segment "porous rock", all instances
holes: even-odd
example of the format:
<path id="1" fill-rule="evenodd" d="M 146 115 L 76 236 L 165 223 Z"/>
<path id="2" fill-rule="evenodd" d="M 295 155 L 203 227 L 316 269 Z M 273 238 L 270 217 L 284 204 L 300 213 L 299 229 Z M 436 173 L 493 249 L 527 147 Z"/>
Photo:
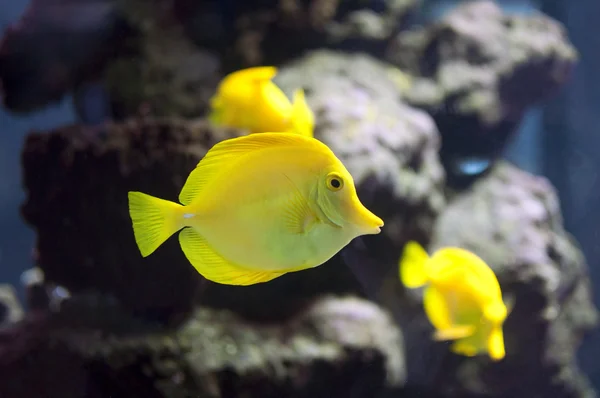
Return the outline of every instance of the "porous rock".
<path id="1" fill-rule="evenodd" d="M 175 330 L 157 329 L 147 325 L 145 329 L 116 308 L 101 313 L 90 307 L 72 307 L 50 317 L 29 319 L 0 334 L 0 368 L 5 382 L 0 383 L 0 395 L 15 398 L 38 396 L 53 398 L 81 398 L 142 396 L 156 398 L 204 397 L 211 398 L 239 397 L 377 397 L 403 384 L 404 368 L 401 334 L 387 314 L 369 302 L 354 298 L 325 297 L 315 302 L 302 314 L 278 325 L 258 326 L 245 321 L 227 311 L 198 308 L 190 319 Z M 82 310 L 96 314 L 81 322 Z"/>
<path id="2" fill-rule="evenodd" d="M 131 34 L 121 18 L 113 0 L 32 0 L 21 19 L 8 27 L 0 43 L 0 92 L 5 107 L 14 112 L 25 113 L 34 111 L 50 103 L 61 100 L 68 92 L 74 90 L 81 82 L 98 79 L 101 75 L 109 59 L 124 50 L 122 38 Z"/>
<path id="3" fill-rule="evenodd" d="M 180 15 L 184 11 L 189 26 L 195 20 L 221 20 L 220 28 L 225 38 L 224 47 L 228 49 L 224 54 L 227 70 L 256 65 L 279 64 L 289 60 L 308 50 L 325 47 L 359 50 L 382 55 L 389 41 L 401 28 L 406 18 L 419 7 L 420 0 L 386 0 L 374 2 L 327 0 L 288 0 L 234 1 L 223 7 L 183 0 L 179 2 Z M 196 23 L 187 30 L 201 44 L 206 38 L 206 29 L 202 29 L 202 25 Z M 209 19 L 209 15 L 219 17 Z"/>
<path id="4" fill-rule="evenodd" d="M 571 398 L 596 396 L 587 380 L 577 367 L 576 352 L 585 333 L 597 324 L 598 314 L 591 298 L 591 288 L 584 257 L 576 244 L 563 227 L 557 196 L 553 188 L 544 178 L 531 175 L 501 161 L 494 167 L 488 176 L 476 182 L 470 189 L 455 196 L 437 221 L 429 248 L 430 253 L 444 246 L 458 246 L 472 251 L 484 259 L 496 273 L 506 298 L 513 298 L 515 305 L 505 324 L 505 342 L 507 355 L 503 361 L 494 364 L 485 357 L 467 358 L 451 354 L 444 345 L 444 351 L 437 350 L 439 369 L 432 382 L 424 388 L 448 397 L 480 396 L 483 390 L 488 397 L 508 398 L 546 396 Z M 423 369 L 424 376 L 431 369 Z M 422 311 L 416 317 L 424 317 Z"/>
<path id="5" fill-rule="evenodd" d="M 19 321 L 23 318 L 23 309 L 16 295 L 16 291 L 11 285 L 5 284 L 0 284 L 0 328 Z"/>
<path id="6" fill-rule="evenodd" d="M 148 114 L 157 117 L 199 117 L 207 111 L 209 101 L 222 77 L 219 53 L 216 49 L 200 47 L 190 38 L 180 20 L 175 14 L 174 2 L 164 0 L 149 2 L 142 0 L 128 0 L 119 2 L 119 13 L 131 31 L 136 32 L 123 38 L 129 50 L 110 60 L 103 74 L 103 82 L 110 98 L 113 116 L 120 120 L 135 114 Z"/>
<path id="7" fill-rule="evenodd" d="M 36 230 L 36 252 L 35 261 L 44 274 L 45 281 L 65 288 L 72 293 L 95 290 L 114 295 L 126 308 L 137 311 L 149 311 L 166 316 L 189 309 L 201 279 L 182 254 L 176 239 L 170 239 L 155 253 L 147 258 L 142 258 L 135 243 L 128 211 L 127 191 L 140 191 L 175 201 L 189 173 L 212 145 L 224 138 L 242 134 L 238 131 L 211 128 L 202 122 L 186 122 L 174 120 L 131 120 L 122 124 L 110 124 L 94 129 L 75 125 L 44 133 L 32 133 L 27 137 L 22 156 L 24 186 L 27 197 L 22 209 L 23 218 Z"/>
<path id="8" fill-rule="evenodd" d="M 278 64 L 294 57 L 308 49 L 320 47 L 357 48 L 381 55 L 408 15 L 417 8 L 421 0 L 386 0 L 375 2 L 324 0 L 213 1 L 159 0 L 148 2 L 141 0 L 83 0 L 34 0 L 22 19 L 10 27 L 0 47 L 0 84 L 3 88 L 5 106 L 13 111 L 31 112 L 74 92 L 79 115 L 85 120 L 86 82 L 98 82 L 107 91 L 112 110 L 112 117 L 121 120 L 134 114 L 150 112 L 153 116 L 176 116 L 197 117 L 205 112 L 210 97 L 223 74 L 246 67 L 261 64 Z"/>
<path id="9" fill-rule="evenodd" d="M 403 91 L 406 102 L 425 110 L 432 115 L 442 135 L 441 158 L 449 174 L 460 174 L 463 162 L 474 158 L 493 159 L 500 153 L 528 108 L 554 94 L 568 78 L 577 58 L 577 52 L 569 41 L 565 30 L 560 23 L 538 12 L 527 15 L 506 15 L 496 2 L 490 0 L 466 1 L 433 24 L 398 34 L 388 50 L 387 59 L 412 76 L 412 83 Z"/>

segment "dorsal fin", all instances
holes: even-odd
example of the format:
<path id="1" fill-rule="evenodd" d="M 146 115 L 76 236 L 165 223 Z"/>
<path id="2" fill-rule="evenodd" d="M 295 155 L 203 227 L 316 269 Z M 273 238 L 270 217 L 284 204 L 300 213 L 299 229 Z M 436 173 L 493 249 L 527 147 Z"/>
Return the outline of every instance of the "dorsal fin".
<path id="1" fill-rule="evenodd" d="M 191 204 L 198 196 L 206 186 L 214 181 L 222 174 L 226 173 L 245 155 L 252 152 L 275 147 L 294 147 L 317 148 L 321 147 L 328 148 L 323 144 L 314 138 L 306 137 L 293 133 L 258 133 L 225 140 L 218 143 L 210 149 L 194 170 L 190 173 L 182 190 L 179 196 L 180 203 L 187 205 Z"/>
<path id="2" fill-rule="evenodd" d="M 262 66 L 260 67 L 253 67 L 240 70 L 233 72 L 225 77 L 220 84 L 218 90 L 218 95 L 226 98 L 233 97 L 237 97 L 247 95 L 257 95 L 257 88 L 259 88 L 265 83 L 269 82 L 277 73 L 277 68 L 272 66 Z"/>

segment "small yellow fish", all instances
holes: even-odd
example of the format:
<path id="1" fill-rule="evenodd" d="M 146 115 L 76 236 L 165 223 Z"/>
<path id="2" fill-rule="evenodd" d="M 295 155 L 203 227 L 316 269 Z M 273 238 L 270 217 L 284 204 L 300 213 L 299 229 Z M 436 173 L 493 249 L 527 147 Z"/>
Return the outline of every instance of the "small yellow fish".
<path id="1" fill-rule="evenodd" d="M 129 208 L 136 242 L 143 257 L 148 256 L 173 234 L 182 229 L 178 239 L 184 254 L 197 271 L 206 278 L 217 283 L 235 285 L 247 285 L 269 281 L 286 273 L 316 267 L 329 259 L 356 237 L 368 234 L 378 234 L 384 222 L 367 209 L 359 200 L 352 177 L 342 163 L 327 146 L 316 139 L 293 133 L 272 133 L 252 134 L 222 141 L 211 148 L 189 176 L 179 196 L 182 205 L 138 192 L 129 192 Z"/>
<path id="2" fill-rule="evenodd" d="M 494 273 L 484 261 L 474 254 L 464 249 L 453 247 L 441 248 L 430 258 L 424 249 L 416 242 L 408 242 L 399 263 L 399 272 L 402 283 L 409 288 L 426 287 L 424 294 L 424 309 L 431 323 L 436 329 L 434 340 L 454 340 L 451 350 L 455 353 L 467 356 L 474 356 L 481 353 L 487 353 L 492 360 L 497 361 L 505 357 L 503 330 L 503 324 L 510 311 L 504 303 L 500 286 Z"/>
<path id="3" fill-rule="evenodd" d="M 208 117 L 211 122 L 218 125 L 247 129 L 251 133 L 274 132 L 292 132 L 312 137 L 314 125 L 314 114 L 306 103 L 303 90 L 298 88 L 293 94 L 293 104 L 272 80 L 277 72 L 277 68 L 268 66 L 243 69 L 232 73 L 226 76 L 220 84 L 215 95 L 211 100 L 211 110 Z"/>

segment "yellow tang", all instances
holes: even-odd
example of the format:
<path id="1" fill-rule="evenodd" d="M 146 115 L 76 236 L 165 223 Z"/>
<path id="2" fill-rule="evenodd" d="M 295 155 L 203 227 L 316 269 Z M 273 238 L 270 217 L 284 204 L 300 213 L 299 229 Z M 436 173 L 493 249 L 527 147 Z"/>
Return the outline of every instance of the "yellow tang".
<path id="1" fill-rule="evenodd" d="M 268 281 L 290 272 L 316 267 L 332 257 L 353 239 L 361 235 L 379 233 L 384 221 L 365 208 L 358 198 L 352 177 L 341 162 L 328 147 L 316 139 L 292 133 L 265 133 L 248 135 L 223 141 L 212 147 L 189 176 L 179 196 L 182 205 L 138 192 L 129 192 L 129 208 L 136 242 L 143 257 L 148 256 L 173 234 L 183 228 L 179 236 L 180 245 L 187 258 L 202 276 L 217 283 L 236 285 L 248 285 Z"/>
<path id="2" fill-rule="evenodd" d="M 223 79 L 211 101 L 211 110 L 208 117 L 211 122 L 218 125 L 247 129 L 252 133 L 273 132 L 292 132 L 313 137 L 314 115 L 306 103 L 303 90 L 298 88 L 293 94 L 293 104 L 287 97 L 272 81 L 277 72 L 277 68 L 270 66 L 248 68 L 237 71 L 228 75 Z"/>
<path id="3" fill-rule="evenodd" d="M 431 323 L 436 329 L 434 340 L 455 340 L 451 347 L 452 352 L 467 356 L 472 356 L 487 352 L 492 360 L 501 360 L 505 355 L 503 332 L 503 324 L 510 311 L 503 301 L 501 288 L 493 271 L 482 259 L 467 250 L 455 247 L 449 247 L 438 250 L 430 259 L 424 249 L 417 242 L 408 242 L 399 263 L 400 280 L 408 288 L 426 287 L 424 294 L 424 309 Z"/>

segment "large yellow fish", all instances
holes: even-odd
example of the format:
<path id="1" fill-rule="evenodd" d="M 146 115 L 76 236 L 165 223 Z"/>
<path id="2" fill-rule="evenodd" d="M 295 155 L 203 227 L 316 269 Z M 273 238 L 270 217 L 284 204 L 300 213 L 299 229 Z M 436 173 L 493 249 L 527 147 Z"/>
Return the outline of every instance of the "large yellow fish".
<path id="1" fill-rule="evenodd" d="M 189 176 L 179 196 L 182 205 L 138 192 L 129 192 L 129 208 L 136 242 L 143 257 L 148 256 L 173 234 L 181 229 L 179 236 L 180 245 L 187 258 L 200 274 L 212 281 L 223 284 L 247 285 L 269 281 L 286 273 L 315 267 L 327 261 L 353 239 L 362 235 L 379 233 L 384 221 L 365 208 L 358 198 L 352 176 L 341 162 L 328 147 L 316 139 L 293 133 L 265 133 L 248 135 L 222 141 L 211 148 Z"/>
<path id="2" fill-rule="evenodd" d="M 232 73 L 226 76 L 220 84 L 215 95 L 211 100 L 211 110 L 208 117 L 211 122 L 218 125 L 248 129 L 251 133 L 274 132 L 292 132 L 313 137 L 314 114 L 306 103 L 303 90 L 298 88 L 294 93 L 292 104 L 282 91 L 273 83 L 272 78 L 277 74 L 277 68 L 268 66 L 243 69 Z"/>
<path id="3" fill-rule="evenodd" d="M 484 261 L 474 254 L 464 249 L 453 247 L 441 248 L 430 258 L 424 249 L 417 242 L 408 242 L 399 263 L 400 279 L 407 288 L 426 286 L 424 294 L 424 309 L 431 323 L 437 329 L 433 337 L 436 340 L 455 340 L 450 349 L 455 353 L 467 356 L 474 356 L 481 353 L 487 353 L 492 360 L 501 360 L 505 355 L 503 332 L 503 324 L 510 310 L 504 303 L 500 286 L 494 273 Z"/>

